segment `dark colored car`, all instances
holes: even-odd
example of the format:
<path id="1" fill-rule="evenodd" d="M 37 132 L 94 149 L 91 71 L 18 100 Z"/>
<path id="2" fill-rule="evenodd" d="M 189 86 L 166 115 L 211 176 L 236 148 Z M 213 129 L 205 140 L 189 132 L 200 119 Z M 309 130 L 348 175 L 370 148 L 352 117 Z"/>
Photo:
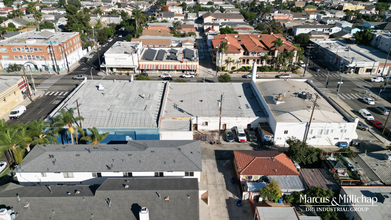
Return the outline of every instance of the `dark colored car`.
<path id="1" fill-rule="evenodd" d="M 388 115 L 389 114 L 389 110 L 386 108 L 381 106 L 377 106 L 376 108 L 375 106 L 375 110 L 379 113 L 383 115 Z"/>
<path id="2" fill-rule="evenodd" d="M 163 80 L 172 81 L 173 80 L 172 77 L 162 77 L 161 79 Z"/>
<path id="3" fill-rule="evenodd" d="M 228 130 L 226 130 L 225 137 L 227 142 L 234 142 L 234 137 L 232 131 Z"/>
<path id="4" fill-rule="evenodd" d="M 251 130 L 250 129 L 247 133 L 248 137 L 248 141 L 253 142 L 257 142 L 257 139 L 255 131 Z"/>
<path id="5" fill-rule="evenodd" d="M 376 120 L 372 120 L 370 121 L 373 126 L 380 130 L 381 130 L 385 127 L 384 126 L 380 121 Z"/>
<path id="6" fill-rule="evenodd" d="M 359 121 L 357 125 L 357 129 L 364 130 L 364 131 L 368 131 L 369 129 L 369 127 L 365 124 L 363 122 Z"/>
<path id="7" fill-rule="evenodd" d="M 88 61 L 88 58 L 86 57 L 82 57 L 79 61 L 80 63 L 84 63 Z"/>

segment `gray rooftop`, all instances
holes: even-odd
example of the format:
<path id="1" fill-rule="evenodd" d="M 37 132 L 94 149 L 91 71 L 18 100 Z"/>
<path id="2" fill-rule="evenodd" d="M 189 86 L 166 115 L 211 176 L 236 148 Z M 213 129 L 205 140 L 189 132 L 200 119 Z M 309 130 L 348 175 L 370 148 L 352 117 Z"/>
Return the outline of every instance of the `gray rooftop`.
<path id="1" fill-rule="evenodd" d="M 25 32 L 10 38 L 3 40 L 0 41 L 2 45 L 25 45 L 27 44 L 32 45 L 30 44 L 39 45 L 48 45 L 50 41 L 54 44 L 61 43 L 78 34 L 80 33 L 76 32 L 59 32 L 53 33 L 49 31 L 45 30 L 41 30 L 43 31 L 37 31 Z M 27 40 L 34 40 L 34 42 L 30 42 Z"/>
<path id="2" fill-rule="evenodd" d="M 260 219 L 265 220 L 289 220 L 295 220 L 295 219 L 299 220 L 299 217 L 298 217 L 294 207 L 257 207 L 258 212 L 260 217 Z"/>
<path id="3" fill-rule="evenodd" d="M 312 28 L 317 29 L 324 28 L 328 28 L 337 27 L 334 25 L 318 25 L 304 24 L 305 25 L 296 26 L 296 28 L 301 28 L 310 29 Z"/>
<path id="4" fill-rule="evenodd" d="M 171 83 L 169 89 L 163 115 L 165 117 L 193 117 L 197 116 L 204 117 L 215 117 L 219 116 L 219 111 L 218 102 L 221 98 L 221 94 L 224 94 L 223 100 L 222 115 L 224 117 L 267 117 L 267 116 L 263 109 L 257 101 L 251 88 L 250 83 L 218 83 L 210 84 L 188 83 Z"/>
<path id="5" fill-rule="evenodd" d="M 137 47 L 140 42 L 124 42 L 118 41 L 108 49 L 105 53 L 106 54 L 131 54 L 136 52 Z"/>
<path id="6" fill-rule="evenodd" d="M 313 94 L 313 99 L 315 99 L 315 90 L 308 83 L 303 80 L 294 80 L 292 79 L 288 80 L 273 79 L 269 80 L 258 80 L 256 84 L 277 121 L 280 122 L 308 122 L 310 118 L 313 101 L 305 101 L 302 97 L 297 97 L 297 93 L 305 91 Z M 326 122 L 330 123 L 337 122 L 346 122 L 343 116 L 326 101 L 320 96 L 317 101 L 317 111 L 314 110 L 313 123 L 322 122 Z M 285 102 L 277 105 L 274 100 L 280 93 L 285 94 L 284 98 Z"/>
<path id="7" fill-rule="evenodd" d="M 358 202 L 353 204 L 356 208 L 360 208 L 364 207 L 369 208 L 362 211 L 360 209 L 357 213 L 360 219 L 365 220 L 387 220 L 391 219 L 390 204 L 385 204 L 379 201 L 372 206 L 369 206 L 368 203 L 358 203 L 362 200 L 357 199 Z M 365 199 L 369 199 L 366 197 L 375 197 L 379 198 L 379 194 L 388 194 L 390 197 L 391 191 L 391 187 L 389 186 L 366 187 L 366 186 L 361 187 L 351 186 L 342 186 L 342 189 L 346 192 L 348 196 L 353 196 L 351 197 L 359 198 L 364 197 Z"/>
<path id="8" fill-rule="evenodd" d="M 15 18 L 9 19 L 12 20 L 18 23 L 24 25 L 26 25 L 30 22 L 22 18 L 17 17 Z"/>
<path id="9" fill-rule="evenodd" d="M 80 114 L 84 118 L 83 127 L 110 128 L 157 128 L 162 96 L 165 83 L 160 81 L 135 81 L 131 82 L 127 81 L 96 80 L 94 81 L 87 81 L 70 99 L 63 103 L 60 108 L 76 108 L 76 100 L 78 99 Z M 97 87 L 99 84 L 104 87 L 104 91 L 98 91 Z M 59 109 L 50 115 L 55 117 Z"/>
<path id="10" fill-rule="evenodd" d="M 4 190 L 0 192 L 0 206 L 12 207 L 18 214 L 17 220 L 37 220 L 48 219 L 67 220 L 71 219 L 78 220 L 86 219 L 101 220 L 118 220 L 122 219 L 135 220 L 139 219 L 138 213 L 141 207 L 147 207 L 149 210 L 149 215 L 150 219 L 190 220 L 199 220 L 199 214 L 198 183 L 196 178 L 155 178 L 142 179 L 123 178 L 119 179 L 108 179 L 98 188 L 95 186 L 51 186 L 52 193 L 44 186 L 19 186 L 12 183 L 8 184 Z M 29 208 L 22 208 L 27 203 L 29 203 Z M 20 203 L 16 198 L 17 193 L 20 197 Z M 111 202 L 111 207 L 108 206 L 108 198 Z M 81 194 L 74 194 L 77 190 Z M 124 185 L 130 186 L 124 189 Z M 164 200 L 168 196 L 169 201 Z M 68 191 L 72 195 L 67 195 Z"/>
<path id="11" fill-rule="evenodd" d="M 391 184 L 391 171 L 390 173 L 391 160 L 384 159 L 386 154 L 391 154 L 391 151 L 387 150 L 382 150 L 384 151 L 379 151 L 368 153 L 359 154 L 359 156 L 368 166 L 379 178 L 383 183 L 387 184 Z"/>
<path id="12" fill-rule="evenodd" d="M 161 122 L 160 131 L 191 131 L 191 127 L 192 125 L 190 120 L 185 120 L 187 119 L 181 120 L 168 118 L 164 118 Z"/>
<path id="13" fill-rule="evenodd" d="M 202 171 L 200 142 L 193 140 L 160 140 L 158 141 L 130 141 L 126 144 L 104 145 L 96 145 L 84 147 L 76 145 L 39 145 L 34 147 L 26 157 L 20 172 L 114 172 L 129 172 L 174 171 Z"/>
<path id="14" fill-rule="evenodd" d="M 144 50 L 145 52 L 141 55 L 141 59 L 139 60 L 148 61 L 170 61 L 170 62 L 174 61 L 178 61 L 182 62 L 182 58 L 185 62 L 188 61 L 193 61 L 191 62 L 197 61 L 198 57 L 198 50 L 196 49 L 178 48 L 176 53 L 175 54 L 170 52 L 171 48 L 153 48 Z M 194 65 L 192 64 L 194 63 L 190 64 L 188 65 Z"/>
<path id="15" fill-rule="evenodd" d="M 16 84 L 19 80 L 23 79 L 22 76 L 0 76 L 0 94 L 1 94 Z"/>
<path id="16" fill-rule="evenodd" d="M 268 179 L 272 179 L 278 181 L 278 182 L 280 186 L 281 190 L 300 190 L 304 191 L 305 189 L 304 185 L 301 180 L 299 176 L 268 176 Z"/>

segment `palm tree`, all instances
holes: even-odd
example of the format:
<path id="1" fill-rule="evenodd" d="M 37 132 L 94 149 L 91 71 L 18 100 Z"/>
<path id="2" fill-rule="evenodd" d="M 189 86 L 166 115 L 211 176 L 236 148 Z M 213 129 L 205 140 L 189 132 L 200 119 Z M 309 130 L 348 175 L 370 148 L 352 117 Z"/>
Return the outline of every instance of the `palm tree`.
<path id="1" fill-rule="evenodd" d="M 101 16 L 103 14 L 103 10 L 102 12 L 101 8 L 97 8 L 94 12 L 94 14 L 97 14 Z"/>
<path id="2" fill-rule="evenodd" d="M 137 39 L 138 35 L 138 23 L 142 23 L 146 21 L 146 17 L 145 16 L 142 12 L 143 11 L 139 10 L 136 9 L 132 11 L 132 16 L 135 20 L 135 36 Z"/>
<path id="3" fill-rule="evenodd" d="M 33 121 L 27 124 L 27 126 L 26 126 L 29 130 L 30 137 L 32 137 L 32 141 L 31 144 L 34 145 L 50 144 L 54 142 L 58 144 L 58 142 L 55 136 L 54 135 L 53 130 L 49 129 L 50 128 L 50 124 L 49 123 L 44 121 L 45 120 L 40 120 L 36 121 Z"/>
<path id="4" fill-rule="evenodd" d="M 100 135 L 98 129 L 94 127 L 92 128 L 88 128 L 88 129 L 91 133 L 91 135 L 89 136 L 85 136 L 80 139 L 81 140 L 88 141 L 86 142 L 91 142 L 92 145 L 96 145 L 103 141 L 109 134 L 109 132 L 104 133 Z"/>
<path id="5" fill-rule="evenodd" d="M 266 53 L 263 57 L 263 61 L 264 59 L 266 61 L 266 65 L 269 59 L 269 55 L 267 54 Z"/>
<path id="6" fill-rule="evenodd" d="M 108 14 L 113 15 L 118 15 L 119 14 L 117 10 L 112 9 L 112 11 Z"/>
<path id="7" fill-rule="evenodd" d="M 222 57 L 221 61 L 223 60 L 224 52 L 226 52 L 228 49 L 228 43 L 226 42 L 221 41 L 220 44 L 220 45 L 218 49 L 219 52 L 222 53 Z M 220 62 L 221 64 L 221 71 L 222 69 L 222 62 Z"/>
<path id="8" fill-rule="evenodd" d="M 38 30 L 39 32 L 39 26 L 40 22 L 42 19 L 42 15 L 39 11 L 35 11 L 34 13 L 34 17 L 36 21 Z"/>
<path id="9" fill-rule="evenodd" d="M 21 164 L 23 160 L 21 153 L 20 147 L 27 147 L 32 140 L 31 139 L 27 134 L 27 130 L 24 126 L 23 124 L 19 123 L 18 124 L 14 124 L 10 126 L 5 126 L 0 134 L 0 145 L 1 147 L 6 149 L 5 153 L 7 157 L 8 161 L 9 160 L 11 159 L 9 153 L 8 155 L 8 150 L 11 150 L 13 154 L 14 158 L 16 164 Z"/>
<path id="10" fill-rule="evenodd" d="M 277 49 L 277 56 L 274 58 L 278 58 L 279 51 L 281 46 L 283 46 L 284 43 L 282 39 L 280 38 L 277 39 L 273 41 L 272 40 L 273 46 L 274 47 L 278 48 Z"/>
<path id="11" fill-rule="evenodd" d="M 229 56 L 225 61 L 225 62 L 227 66 L 227 68 L 228 72 L 230 69 L 230 64 L 235 62 L 233 61 L 235 60 L 232 60 Z"/>
<path id="12" fill-rule="evenodd" d="M 60 131 L 64 129 L 62 128 L 67 125 L 68 125 L 68 131 L 71 135 L 71 141 L 73 145 L 73 133 L 75 133 L 75 129 L 72 124 L 85 119 L 82 116 L 74 117 L 74 109 L 72 108 L 71 107 L 68 111 L 64 109 L 62 109 L 59 111 L 60 115 L 59 115 L 54 118 L 53 117 L 53 122 L 52 126 L 54 129 L 53 133 L 55 134 L 59 134 Z"/>

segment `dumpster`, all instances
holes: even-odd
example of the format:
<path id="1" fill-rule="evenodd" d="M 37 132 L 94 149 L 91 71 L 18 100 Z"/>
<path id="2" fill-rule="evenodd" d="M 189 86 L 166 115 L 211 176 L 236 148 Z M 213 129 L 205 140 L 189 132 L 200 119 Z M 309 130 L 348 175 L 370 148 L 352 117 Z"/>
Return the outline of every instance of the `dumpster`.
<path id="1" fill-rule="evenodd" d="M 237 199 L 237 206 L 240 207 L 241 207 L 241 204 L 242 200 L 241 199 Z"/>
<path id="2" fill-rule="evenodd" d="M 230 179 L 232 184 L 236 183 L 235 182 L 235 177 L 231 177 Z"/>

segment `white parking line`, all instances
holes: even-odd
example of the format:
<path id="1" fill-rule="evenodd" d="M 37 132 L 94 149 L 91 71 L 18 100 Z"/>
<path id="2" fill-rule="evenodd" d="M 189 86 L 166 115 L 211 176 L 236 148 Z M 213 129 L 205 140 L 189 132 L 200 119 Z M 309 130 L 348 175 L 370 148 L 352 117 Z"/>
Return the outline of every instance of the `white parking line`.
<path id="1" fill-rule="evenodd" d="M 65 96 L 68 92 L 64 92 L 63 96 L 64 95 Z"/>
<path id="2" fill-rule="evenodd" d="M 46 93 L 45 96 L 47 96 L 50 92 L 50 91 Z"/>
<path id="3" fill-rule="evenodd" d="M 351 95 L 358 99 L 361 99 L 361 96 L 360 96 L 356 93 L 353 94 L 353 92 Z"/>

